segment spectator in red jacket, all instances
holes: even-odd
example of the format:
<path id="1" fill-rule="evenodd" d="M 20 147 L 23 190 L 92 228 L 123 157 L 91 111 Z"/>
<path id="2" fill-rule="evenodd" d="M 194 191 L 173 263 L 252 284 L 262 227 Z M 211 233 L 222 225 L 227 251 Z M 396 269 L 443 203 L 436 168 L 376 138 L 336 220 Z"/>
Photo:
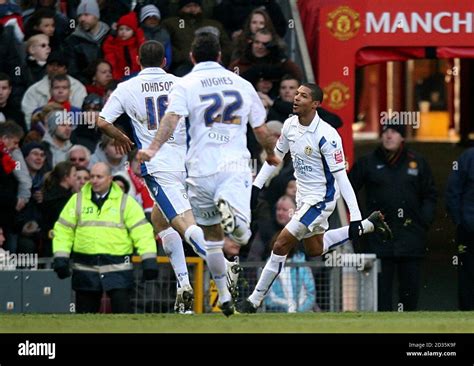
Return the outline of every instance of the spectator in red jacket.
<path id="1" fill-rule="evenodd" d="M 104 42 L 103 49 L 105 60 L 109 62 L 112 66 L 112 75 L 114 80 L 121 80 L 140 71 L 140 67 L 137 62 L 138 49 L 145 40 L 143 30 L 138 27 L 138 21 L 135 12 L 130 12 L 119 19 L 117 23 L 117 36 L 109 35 Z"/>

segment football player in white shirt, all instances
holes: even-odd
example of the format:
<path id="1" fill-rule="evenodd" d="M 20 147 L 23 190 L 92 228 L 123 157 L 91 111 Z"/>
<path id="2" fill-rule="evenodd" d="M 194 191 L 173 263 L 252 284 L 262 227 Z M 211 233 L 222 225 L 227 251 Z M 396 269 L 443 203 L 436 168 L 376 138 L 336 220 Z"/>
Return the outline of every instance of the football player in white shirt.
<path id="1" fill-rule="evenodd" d="M 186 176 L 184 162 L 186 151 L 186 134 L 183 120 L 179 126 L 160 151 L 151 161 L 142 164 L 141 168 L 143 177 L 152 196 L 160 209 L 155 205 L 152 212 L 152 221 L 162 241 L 163 247 L 170 260 L 177 279 L 177 295 L 175 305 L 175 311 L 179 313 L 191 313 L 193 309 L 193 290 L 190 284 L 181 237 L 175 229 L 171 228 L 169 223 L 179 231 L 182 226 L 180 215 L 191 214 L 191 209 L 185 187 L 185 180 Z M 160 121 L 166 110 L 169 91 L 174 83 L 180 79 L 175 76 L 167 73 L 161 68 L 166 64 L 163 46 L 158 41 L 147 41 L 140 47 L 138 61 L 141 66 L 141 71 L 137 76 L 119 84 L 117 88 L 111 95 L 100 114 L 98 125 L 104 132 L 115 139 L 119 149 L 123 152 L 128 152 L 133 144 L 131 140 L 113 125 L 119 116 L 125 113 L 131 118 L 135 141 L 139 148 L 148 147 L 153 140 Z M 191 245 L 199 255 L 204 256 L 199 245 Z"/>
<path id="2" fill-rule="evenodd" d="M 272 284 L 282 270 L 288 254 L 299 241 L 303 240 L 306 253 L 310 256 L 318 256 L 350 240 L 356 241 L 362 234 L 376 231 L 390 237 L 392 233 L 379 211 L 372 213 L 369 218 L 362 221 L 356 197 L 345 170 L 345 162 L 341 139 L 336 130 L 318 116 L 316 109 L 322 101 L 323 93 L 319 86 L 311 83 L 305 83 L 300 86 L 294 99 L 293 109 L 294 115 L 285 121 L 281 135 L 275 147 L 275 154 L 282 159 L 289 150 L 293 161 L 297 186 L 297 209 L 290 221 L 278 236 L 269 260 L 265 266 L 253 293 L 237 305 L 238 312 L 254 313 L 261 304 Z M 329 227 L 328 220 L 335 208 L 340 191 L 348 207 L 350 215 L 350 225 L 338 229 L 326 231 Z M 254 182 L 253 195 L 258 193 L 275 168 L 265 163 Z"/>
<path id="3" fill-rule="evenodd" d="M 207 262 L 218 289 L 220 306 L 224 314 L 228 316 L 234 313 L 234 307 L 231 296 L 226 285 L 225 270 L 225 260 L 222 250 L 224 243 L 224 233 L 231 235 L 234 240 L 242 245 L 246 244 L 250 237 L 250 204 L 252 176 L 249 165 L 250 154 L 246 147 L 246 137 L 247 121 L 251 125 L 257 138 L 268 153 L 267 162 L 277 165 L 280 161 L 273 152 L 274 141 L 265 124 L 266 112 L 256 92 L 250 83 L 219 65 L 220 48 L 218 39 L 212 34 L 204 33 L 196 36 L 191 49 L 191 59 L 195 65 L 192 71 L 174 85 L 170 94 L 167 112 L 160 124 L 155 140 L 148 148 L 140 151 L 142 160 L 148 161 L 160 150 L 177 125 L 182 116 L 187 117 L 188 149 L 186 157 L 188 192 L 196 221 L 205 230 Z"/>

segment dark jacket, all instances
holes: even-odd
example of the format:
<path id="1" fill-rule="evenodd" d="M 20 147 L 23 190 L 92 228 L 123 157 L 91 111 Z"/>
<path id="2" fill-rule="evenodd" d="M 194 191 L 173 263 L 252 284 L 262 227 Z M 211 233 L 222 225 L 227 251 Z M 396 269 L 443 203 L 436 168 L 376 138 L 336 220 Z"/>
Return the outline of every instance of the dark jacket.
<path id="1" fill-rule="evenodd" d="M 402 256 L 421 257 L 425 255 L 425 244 L 427 231 L 434 218 L 437 194 L 431 170 L 425 159 L 417 153 L 404 147 L 400 156 L 396 162 L 390 165 L 387 161 L 383 148 L 379 147 L 372 153 L 357 160 L 349 174 L 350 179 L 356 193 L 364 186 L 367 192 L 366 205 L 367 213 L 377 210 L 381 210 L 394 235 L 394 240 L 384 243 L 378 235 L 371 234 L 367 236 L 370 252 L 376 253 L 380 257 L 398 257 Z"/>
<path id="2" fill-rule="evenodd" d="M 232 45 L 221 23 L 212 19 L 206 19 L 202 14 L 198 16 L 192 16 L 188 14 L 180 13 L 178 17 L 173 17 L 163 20 L 162 25 L 169 33 L 172 45 L 172 67 L 175 68 L 187 63 L 190 63 L 189 56 L 190 49 L 195 36 L 195 31 L 201 27 L 210 26 L 217 28 L 220 34 L 219 38 L 222 52 L 222 62 L 225 66 L 229 62 L 232 49 Z M 183 20 L 185 25 L 185 32 L 182 28 Z"/>
<path id="3" fill-rule="evenodd" d="M 16 40 L 13 29 L 13 27 L 5 27 L 0 23 L 0 72 L 4 72 L 12 78 L 12 85 L 13 89 L 10 98 L 14 100 L 14 102 L 19 104 L 26 89 L 26 79 L 23 72 L 18 72 L 17 67 L 24 68 L 24 62 L 21 56 Z"/>
<path id="4" fill-rule="evenodd" d="M 26 133 L 27 131 L 24 114 L 21 109 L 20 105 L 16 104 L 9 98 L 7 101 L 7 103 L 4 107 L 0 107 L 0 114 L 4 115 L 6 120 L 11 120 L 18 124 L 18 125 L 22 127 L 23 131 Z"/>
<path id="5" fill-rule="evenodd" d="M 68 74 L 79 80 L 84 84 L 88 83 L 86 70 L 91 63 L 97 59 L 103 57 L 102 48 L 102 44 L 109 31 L 109 27 L 104 23 L 100 22 L 101 27 L 97 35 L 93 36 L 89 33 L 84 31 L 80 28 L 78 28 L 68 37 L 64 40 L 64 49 L 65 57 L 69 63 L 68 68 Z"/>
<path id="6" fill-rule="evenodd" d="M 474 148 L 470 148 L 461 155 L 457 162 L 457 166 L 453 166 L 453 169 L 448 179 L 446 194 L 446 200 L 447 210 L 454 223 L 461 226 L 467 231 L 474 232 Z"/>
<path id="7" fill-rule="evenodd" d="M 62 210 L 72 195 L 72 191 L 57 185 L 59 186 L 54 186 L 48 190 L 45 189 L 43 201 L 41 205 L 42 217 L 42 221 L 41 225 L 43 237 L 43 256 L 52 256 L 52 245 L 51 238 L 49 234 L 58 218 Z"/>
<path id="8" fill-rule="evenodd" d="M 6 234 L 17 232 L 18 228 L 16 224 L 17 211 L 15 209 L 17 202 L 18 182 L 13 173 L 14 166 L 14 162 L 10 155 L 3 150 L 3 144 L 0 143 L 0 221 L 0 227 L 2 227 Z M 7 160 L 12 163 L 7 163 Z M 13 164 L 13 167 L 10 165 Z"/>
<path id="9" fill-rule="evenodd" d="M 26 70 L 25 70 L 28 86 L 30 86 L 39 81 L 46 75 L 46 65 L 41 66 L 41 65 L 37 63 L 37 61 L 28 57 L 27 56 L 26 63 Z"/>

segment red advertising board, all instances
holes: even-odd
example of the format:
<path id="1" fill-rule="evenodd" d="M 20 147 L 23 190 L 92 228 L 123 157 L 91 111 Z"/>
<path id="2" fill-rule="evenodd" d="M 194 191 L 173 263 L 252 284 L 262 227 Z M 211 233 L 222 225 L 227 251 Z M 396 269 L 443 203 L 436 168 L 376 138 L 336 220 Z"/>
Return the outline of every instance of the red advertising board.
<path id="1" fill-rule="evenodd" d="M 350 1 L 324 0 L 300 0 L 298 4 L 313 67 L 317 82 L 323 89 L 325 94 L 324 107 L 338 114 L 345 122 L 339 132 L 343 138 L 347 161 L 352 165 L 353 159 L 352 123 L 354 119 L 355 72 L 356 66 L 371 63 L 370 51 L 375 50 L 382 52 L 382 61 L 401 60 L 412 58 L 425 58 L 426 48 L 434 48 L 437 57 L 474 57 L 474 5 L 472 0 L 376 0 L 354 0 Z M 378 57 L 373 57 L 373 62 L 380 62 L 380 52 Z"/>

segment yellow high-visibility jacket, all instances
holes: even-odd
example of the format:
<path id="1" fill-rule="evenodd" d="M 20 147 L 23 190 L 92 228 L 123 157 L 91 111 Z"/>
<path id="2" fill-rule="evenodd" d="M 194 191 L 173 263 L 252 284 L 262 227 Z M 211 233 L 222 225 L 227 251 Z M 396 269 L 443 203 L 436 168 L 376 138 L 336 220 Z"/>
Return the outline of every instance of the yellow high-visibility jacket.
<path id="1" fill-rule="evenodd" d="M 96 290 L 129 287 L 133 284 L 132 264 L 131 257 L 135 249 L 142 259 L 156 258 L 157 250 L 152 226 L 146 219 L 142 208 L 133 198 L 124 193 L 116 183 L 113 182 L 108 196 L 100 210 L 92 200 L 92 185 L 88 182 L 80 191 L 72 196 L 62 211 L 53 229 L 53 252 L 55 257 L 68 257 L 72 255 L 74 259 L 73 270 L 73 288 L 85 290 Z"/>

